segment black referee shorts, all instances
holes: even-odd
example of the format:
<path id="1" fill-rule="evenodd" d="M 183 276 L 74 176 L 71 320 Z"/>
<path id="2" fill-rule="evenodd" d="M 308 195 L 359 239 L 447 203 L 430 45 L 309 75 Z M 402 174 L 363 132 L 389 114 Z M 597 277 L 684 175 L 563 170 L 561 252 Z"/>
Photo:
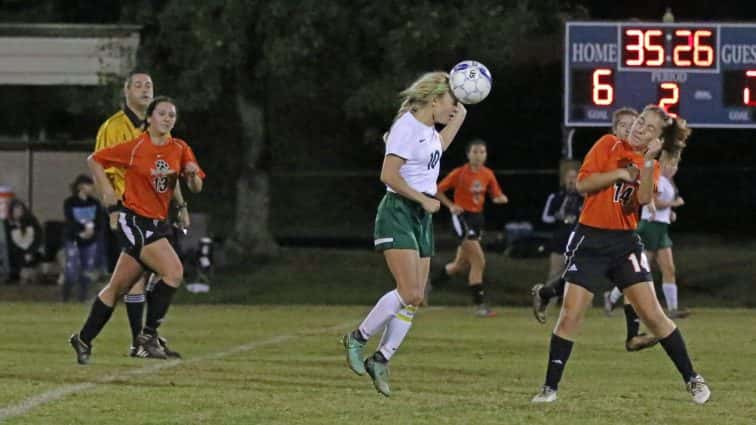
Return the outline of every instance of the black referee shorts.
<path id="1" fill-rule="evenodd" d="M 480 240 L 482 236 L 484 224 L 484 217 L 482 213 L 468 212 L 464 212 L 458 215 L 452 215 L 452 223 L 455 235 L 461 240 Z"/>
<path id="2" fill-rule="evenodd" d="M 570 237 L 565 254 L 566 258 L 566 266 L 564 277 L 566 281 L 583 287 L 593 293 L 602 292 L 615 285 L 621 290 L 637 283 L 653 281 L 649 266 L 640 237 L 633 231 L 600 229 L 578 224 Z"/>

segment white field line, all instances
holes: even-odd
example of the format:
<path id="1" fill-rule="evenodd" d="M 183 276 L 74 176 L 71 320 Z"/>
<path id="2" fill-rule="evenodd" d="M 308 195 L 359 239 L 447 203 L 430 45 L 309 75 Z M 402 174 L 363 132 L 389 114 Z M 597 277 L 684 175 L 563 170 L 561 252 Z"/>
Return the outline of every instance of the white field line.
<path id="1" fill-rule="evenodd" d="M 79 393 L 93 389 L 100 385 L 134 376 L 145 375 L 165 369 L 170 369 L 185 364 L 190 364 L 219 359 L 236 354 L 254 350 L 261 347 L 279 344 L 300 337 L 308 336 L 341 330 L 355 325 L 356 321 L 352 321 L 342 324 L 295 334 L 278 336 L 258 341 L 254 341 L 220 352 L 212 353 L 186 360 L 174 360 L 162 361 L 146 366 L 125 371 L 88 382 L 61 386 L 27 398 L 15 404 L 0 408 L 0 423 L 10 418 L 21 416 L 38 407 L 61 399 L 71 394 Z"/>
<path id="2" fill-rule="evenodd" d="M 88 382 L 61 386 L 27 398 L 15 404 L 0 408 L 0 423 L 10 418 L 21 416 L 38 407 L 61 399 L 71 394 L 79 393 L 93 389 L 100 385 L 134 376 L 138 376 L 176 367 L 185 364 L 189 364 L 218 359 L 236 354 L 254 350 L 261 347 L 279 344 L 295 338 L 319 334 L 341 330 L 355 325 L 359 321 L 353 320 L 338 325 L 306 331 L 291 335 L 278 336 L 259 341 L 254 341 L 220 352 L 212 353 L 186 360 L 168 360 L 146 366 L 125 371 L 98 379 L 93 382 Z M 444 306 L 425 307 L 421 311 L 428 311 L 443 310 Z"/>

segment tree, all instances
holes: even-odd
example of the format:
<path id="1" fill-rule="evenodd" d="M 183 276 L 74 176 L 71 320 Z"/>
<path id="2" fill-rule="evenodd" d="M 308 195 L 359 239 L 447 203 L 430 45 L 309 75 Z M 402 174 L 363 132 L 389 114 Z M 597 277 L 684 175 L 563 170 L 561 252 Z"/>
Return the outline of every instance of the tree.
<path id="1" fill-rule="evenodd" d="M 346 143 L 356 132 L 386 127 L 396 110 L 398 91 L 422 71 L 449 67 L 457 61 L 470 56 L 485 62 L 494 70 L 505 68 L 515 42 L 538 25 L 539 17 L 554 12 L 556 2 L 539 3 L 537 9 L 526 1 L 473 0 L 439 5 L 430 1 L 412 2 L 392 1 L 388 2 L 303 0 L 295 2 L 280 0 L 166 0 L 153 21 L 143 7 L 131 10 L 136 19 L 146 24 L 143 63 L 169 86 L 158 91 L 180 93 L 180 106 L 190 112 L 214 114 L 219 107 L 234 115 L 241 142 L 233 146 L 241 150 L 232 161 L 235 166 L 235 223 L 225 248 L 237 261 L 249 255 L 276 255 L 277 247 L 268 227 L 270 199 L 269 169 L 273 163 L 291 167 L 312 166 L 320 160 L 337 162 L 361 156 L 360 147 Z M 313 139 L 312 125 L 328 130 L 315 135 L 314 145 L 300 142 Z"/>

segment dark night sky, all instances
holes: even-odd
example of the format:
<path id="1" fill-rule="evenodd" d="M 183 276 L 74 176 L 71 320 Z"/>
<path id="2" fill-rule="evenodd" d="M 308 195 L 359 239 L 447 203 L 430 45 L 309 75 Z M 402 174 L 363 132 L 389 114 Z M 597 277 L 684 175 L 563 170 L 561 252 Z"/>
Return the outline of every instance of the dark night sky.
<path id="1" fill-rule="evenodd" d="M 625 1 L 621 2 L 611 1 L 585 1 L 573 2 L 588 7 L 592 19 L 623 20 L 634 18 L 645 20 L 657 20 L 661 18 L 667 6 L 671 7 L 677 21 L 708 20 L 740 22 L 738 21 L 756 21 L 756 2 L 750 1 L 731 1 L 691 0 L 685 1 L 675 0 L 673 1 L 637 1 L 633 2 Z"/>

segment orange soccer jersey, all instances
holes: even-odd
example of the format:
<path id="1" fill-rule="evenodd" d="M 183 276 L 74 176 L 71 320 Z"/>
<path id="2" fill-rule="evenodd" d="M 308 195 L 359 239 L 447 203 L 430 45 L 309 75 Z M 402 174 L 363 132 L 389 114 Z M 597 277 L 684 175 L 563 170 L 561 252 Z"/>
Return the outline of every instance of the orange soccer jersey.
<path id="1" fill-rule="evenodd" d="M 170 137 L 165 145 L 157 146 L 152 143 L 149 133 L 145 132 L 134 140 L 99 150 L 93 154 L 93 158 L 104 167 L 119 167 L 126 170 L 125 179 L 125 190 L 123 196 L 123 203 L 125 207 L 144 217 L 163 220 L 167 218 L 168 209 L 178 178 L 185 165 L 192 162 L 197 163 L 194 153 L 188 145 L 182 140 Z M 206 177 L 201 168 L 198 174 L 202 178 Z"/>
<path id="2" fill-rule="evenodd" d="M 639 218 L 640 206 L 637 200 L 637 193 L 640 182 L 640 175 L 635 182 L 631 183 L 620 181 L 597 192 L 586 194 L 584 205 L 579 221 L 582 224 L 601 229 L 624 230 L 636 230 Z M 628 143 L 612 135 L 605 135 L 597 141 L 585 157 L 578 175 L 578 182 L 594 173 L 602 173 L 629 166 L 643 167 L 644 157 L 642 153 L 634 150 Z M 655 188 L 660 174 L 660 168 L 656 162 L 654 173 L 654 186 Z"/>
<path id="3" fill-rule="evenodd" d="M 484 166 L 480 166 L 477 171 L 473 171 L 469 164 L 454 169 L 438 184 L 438 192 L 445 192 L 450 189 L 454 189 L 454 203 L 458 205 L 467 212 L 479 212 L 483 210 L 486 191 L 493 198 L 503 195 L 503 193 L 492 170 Z"/>

